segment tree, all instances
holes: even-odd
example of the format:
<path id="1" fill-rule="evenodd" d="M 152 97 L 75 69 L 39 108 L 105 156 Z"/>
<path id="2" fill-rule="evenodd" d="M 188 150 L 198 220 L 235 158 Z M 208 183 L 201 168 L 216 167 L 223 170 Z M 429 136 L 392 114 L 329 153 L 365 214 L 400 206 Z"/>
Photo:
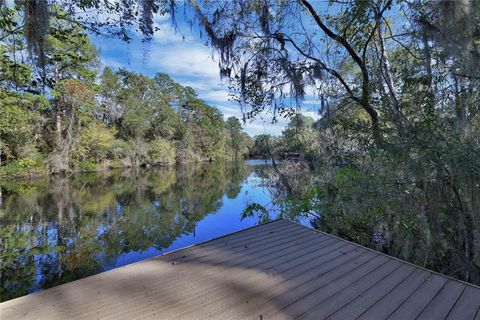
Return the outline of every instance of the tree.
<path id="1" fill-rule="evenodd" d="M 59 82 L 55 87 L 54 96 L 55 94 L 56 116 L 56 126 L 55 130 L 56 134 L 55 152 L 50 157 L 49 165 L 52 172 L 68 171 L 70 158 L 79 134 L 82 122 L 86 122 L 92 118 L 91 114 L 94 101 L 95 92 L 91 85 L 81 80 L 70 79 Z"/>
<path id="2" fill-rule="evenodd" d="M 231 149 L 233 152 L 236 159 L 242 158 L 248 153 L 248 149 L 251 143 L 251 139 L 243 131 L 240 121 L 236 117 L 232 116 L 227 119 L 226 123 L 226 127 L 229 134 L 230 142 L 229 144 Z"/>
<path id="3" fill-rule="evenodd" d="M 25 5 L 39 14 L 35 19 L 42 17 L 42 30 L 21 31 L 30 28 L 33 22 L 27 19 L 22 27 L 22 4 L 16 4 L 12 6 L 1 6 L 2 17 L 0 22 L 3 26 L 1 42 L 2 54 L 1 63 L 6 67 L 2 83 L 2 90 L 9 104 L 16 100 L 15 104 L 28 114 L 28 122 L 20 124 L 23 131 L 31 131 L 29 155 L 37 157 L 36 152 L 51 153 L 54 149 L 57 154 L 51 156 L 49 161 L 52 171 L 60 171 L 67 170 L 71 152 L 82 122 L 86 123 L 91 119 L 94 93 L 93 84 L 97 68 L 96 50 L 91 44 L 89 38 L 75 22 L 75 18 L 59 20 L 52 16 L 41 16 L 47 9 L 42 0 L 36 7 L 34 2 Z M 40 54 L 30 57 L 38 63 L 31 63 L 27 68 L 23 54 L 26 50 Z M 52 5 L 51 10 L 68 17 L 66 13 L 56 5 Z M 22 156 L 17 149 L 14 159 Z M 39 38 L 38 33 L 49 31 Z M 20 108 L 15 113 L 20 116 Z"/>
<path id="4" fill-rule="evenodd" d="M 100 102 L 98 108 L 98 112 L 100 112 L 102 116 L 102 120 L 109 126 L 115 125 L 124 113 L 124 109 L 122 105 L 118 103 L 118 97 L 121 86 L 120 79 L 120 75 L 107 66 L 104 68 L 102 73 L 100 77 L 99 94 Z"/>
<path id="5" fill-rule="evenodd" d="M 255 156 L 260 156 L 264 157 L 277 156 L 280 149 L 280 138 L 273 136 L 269 134 L 262 134 L 254 137 L 253 147 L 250 152 L 250 155 Z"/>
<path id="6" fill-rule="evenodd" d="M 87 126 L 83 127 L 79 135 L 80 142 L 79 142 L 74 151 L 76 157 L 83 160 L 90 159 L 96 162 L 100 162 L 103 160 L 108 159 L 110 151 L 111 150 L 115 140 L 115 130 L 110 129 L 100 122 L 94 121 Z"/>
<path id="7" fill-rule="evenodd" d="M 286 129 L 282 132 L 283 138 L 284 148 L 290 152 L 310 153 L 310 154 L 316 150 L 316 143 L 318 138 L 313 128 L 314 120 L 301 114 L 297 114 L 291 121 L 288 125 Z"/>
<path id="8" fill-rule="evenodd" d="M 0 138 L 3 143 L 3 152 L 8 158 L 13 157 L 19 157 L 20 147 L 24 145 L 32 136 L 32 132 L 29 120 L 29 116 L 28 112 L 17 106 L 9 105 L 0 107 Z"/>
<path id="9" fill-rule="evenodd" d="M 131 41 L 132 31 L 131 25 L 135 24 L 136 30 L 144 34 L 144 41 L 150 41 L 153 34 L 158 28 L 154 27 L 153 15 L 157 13 L 162 14 L 173 13 L 175 4 L 169 0 L 146 1 L 139 2 L 127 0 L 120 5 L 108 2 L 75 0 L 71 1 L 65 0 L 58 1 L 50 5 L 47 0 L 37 0 L 35 1 L 20 1 L 8 6 L 1 2 L 2 17 L 0 25 L 6 34 L 10 36 L 19 32 L 23 33 L 27 41 L 27 48 L 31 58 L 38 66 L 42 67 L 46 60 L 45 55 L 49 52 L 46 39 L 51 31 L 49 21 L 54 20 L 62 24 L 72 24 L 93 34 L 117 37 L 125 41 Z M 21 16 L 18 20 L 13 15 Z M 17 21 L 24 21 L 23 25 Z"/>
<path id="10" fill-rule="evenodd" d="M 39 112 L 47 109 L 49 104 L 46 98 L 36 96 L 29 93 L 21 94 L 0 88 L 0 160 L 5 159 L 9 161 L 19 158 L 36 156 L 37 149 L 43 148 L 42 142 L 36 131 L 44 120 Z"/>
<path id="11" fill-rule="evenodd" d="M 156 165 L 169 165 L 174 164 L 176 160 L 176 156 L 174 147 L 167 141 L 161 138 L 158 138 L 154 141 L 153 141 L 148 152 L 151 164 Z"/>

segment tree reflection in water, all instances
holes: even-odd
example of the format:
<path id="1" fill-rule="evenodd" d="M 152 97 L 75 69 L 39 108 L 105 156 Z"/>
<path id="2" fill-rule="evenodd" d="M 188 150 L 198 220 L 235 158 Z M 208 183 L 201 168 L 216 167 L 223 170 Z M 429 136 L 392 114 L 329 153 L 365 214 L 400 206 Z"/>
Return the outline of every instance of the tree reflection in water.
<path id="1" fill-rule="evenodd" d="M 116 267 L 125 263 L 117 261 L 123 255 L 141 253 L 148 250 L 150 256 L 166 251 L 175 240 L 192 233 L 198 223 L 208 215 L 216 212 L 222 207 L 224 200 L 246 197 L 252 188 L 258 191 L 263 187 L 249 185 L 247 177 L 254 175 L 255 167 L 240 163 L 214 163 L 206 165 L 192 165 L 174 168 L 160 168 L 76 175 L 69 177 L 56 177 L 25 183 L 15 181 L 3 184 L 0 207 L 1 232 L 2 236 L 0 257 L 2 274 L 1 281 L 1 300 L 8 300 L 30 292 L 64 283 Z M 240 221 L 240 213 L 245 207 L 239 207 L 232 210 L 231 218 Z M 138 254 L 133 261 L 145 258 Z M 242 188 L 247 188 L 245 194 L 241 194 Z M 253 221 L 242 222 L 247 226 Z M 247 205 L 247 200 L 238 202 Z"/>

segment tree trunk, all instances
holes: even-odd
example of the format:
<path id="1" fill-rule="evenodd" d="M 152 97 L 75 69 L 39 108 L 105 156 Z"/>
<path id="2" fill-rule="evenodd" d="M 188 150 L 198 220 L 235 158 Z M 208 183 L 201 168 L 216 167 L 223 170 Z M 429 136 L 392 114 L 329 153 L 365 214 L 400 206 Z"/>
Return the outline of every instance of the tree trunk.
<path id="1" fill-rule="evenodd" d="M 62 134 L 61 117 L 60 115 L 57 111 L 56 118 L 56 132 L 57 144 L 57 148 L 59 148 L 60 150 L 62 139 Z"/>
<path id="2" fill-rule="evenodd" d="M 404 136 L 404 127 L 400 111 L 398 98 L 397 96 L 395 84 L 393 80 L 392 76 L 390 72 L 390 66 L 388 58 L 386 52 L 384 42 L 384 37 L 382 25 L 380 22 L 378 29 L 378 35 L 380 47 L 381 61 L 381 67 L 386 85 L 387 85 L 392 105 L 397 128 L 399 132 L 400 136 Z"/>
<path id="3" fill-rule="evenodd" d="M 433 115 L 434 113 L 434 100 L 433 79 L 433 75 L 431 67 L 431 60 L 432 62 L 430 47 L 428 42 L 428 38 L 427 31 L 424 29 L 422 32 L 424 63 L 426 74 L 425 84 L 427 88 L 427 92 L 429 104 L 428 102 L 427 106 L 427 110 L 428 114 Z"/>
<path id="4" fill-rule="evenodd" d="M 457 76 L 453 75 L 454 82 L 455 98 L 455 106 L 456 122 L 456 126 L 457 130 L 461 133 L 465 131 L 466 118 L 465 105 L 463 97 L 464 97 L 463 92 L 463 88 L 461 83 Z"/>

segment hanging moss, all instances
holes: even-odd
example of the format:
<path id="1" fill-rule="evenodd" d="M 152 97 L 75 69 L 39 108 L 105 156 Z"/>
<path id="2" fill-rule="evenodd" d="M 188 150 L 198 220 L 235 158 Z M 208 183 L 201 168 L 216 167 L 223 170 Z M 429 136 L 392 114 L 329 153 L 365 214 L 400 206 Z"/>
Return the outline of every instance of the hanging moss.
<path id="1" fill-rule="evenodd" d="M 30 0 L 28 1 L 22 1 L 24 9 L 24 32 L 27 43 L 27 49 L 32 59 L 36 60 L 37 64 L 43 67 L 45 64 L 45 39 L 49 29 L 49 12 L 47 0 Z"/>
<path id="2" fill-rule="evenodd" d="M 153 18 L 154 13 L 157 13 L 159 8 L 157 4 L 156 4 L 154 0 L 140 0 L 140 3 L 142 11 L 142 16 L 140 22 L 140 29 L 145 36 L 146 34 L 147 40 L 150 39 L 154 32 L 153 23 L 154 23 Z"/>

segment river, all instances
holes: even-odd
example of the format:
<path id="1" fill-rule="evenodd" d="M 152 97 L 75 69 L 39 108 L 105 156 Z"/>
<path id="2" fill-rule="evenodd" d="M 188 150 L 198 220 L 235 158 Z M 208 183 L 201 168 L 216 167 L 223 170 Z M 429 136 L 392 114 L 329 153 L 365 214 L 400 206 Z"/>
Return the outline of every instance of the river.
<path id="1" fill-rule="evenodd" d="M 173 250 L 201 242 L 252 226 L 259 221 L 253 217 L 240 218 L 242 212 L 251 202 L 269 206 L 270 214 L 274 217 L 277 210 L 271 203 L 271 195 L 263 183 L 263 174 L 272 168 L 263 160 L 251 160 L 246 162 L 201 164 L 178 167 L 141 169 L 72 175 L 68 177 L 53 176 L 29 182 L 15 181 L 3 183 L 0 207 L 0 218 L 2 239 L 0 256 L 2 273 L 1 282 L 1 301 L 7 300 L 155 256 Z"/>
<path id="2" fill-rule="evenodd" d="M 218 162 L 166 168 L 142 168 L 65 176 L 52 176 L 30 181 L 13 180 L 0 182 L 0 239 L 1 301 L 3 301 L 115 268 L 250 227 L 269 218 L 259 214 L 242 218 L 242 213 L 250 204 L 257 203 L 265 207 L 270 218 L 276 218 L 280 211 L 272 199 L 271 189 L 265 186 L 273 168 L 263 160 L 249 160 L 242 162 Z M 355 217 L 360 208 L 352 208 L 344 223 L 343 237 L 385 253 L 475 284 L 480 284 L 478 223 L 463 223 L 468 216 L 459 213 L 452 217 L 438 214 L 422 223 L 398 226 L 402 211 L 398 208 L 382 215 L 386 222 L 372 224 L 363 229 L 351 228 L 348 218 Z M 331 232 L 342 225 L 342 220 L 311 220 L 320 230 Z M 310 221 L 293 216 L 302 224 L 310 225 Z M 477 221 L 478 212 L 472 212 L 472 221 Z"/>

